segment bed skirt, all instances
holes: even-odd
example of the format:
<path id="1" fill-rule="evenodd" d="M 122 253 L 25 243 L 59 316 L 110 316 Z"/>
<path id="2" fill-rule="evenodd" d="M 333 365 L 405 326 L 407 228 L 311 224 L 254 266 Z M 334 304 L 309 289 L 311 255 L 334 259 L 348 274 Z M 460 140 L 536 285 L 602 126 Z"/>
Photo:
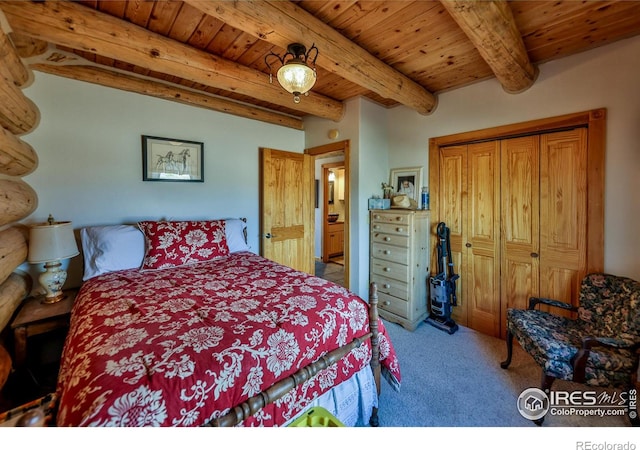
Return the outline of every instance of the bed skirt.
<path id="1" fill-rule="evenodd" d="M 343 424 L 348 427 L 356 427 L 369 426 L 369 421 L 374 407 L 378 407 L 378 399 L 375 381 L 371 368 L 369 366 L 365 366 L 353 376 L 320 396 L 310 403 L 306 409 L 288 422 L 283 426 L 286 426 L 303 414 L 310 408 L 315 407 L 323 407 L 339 420 Z"/>

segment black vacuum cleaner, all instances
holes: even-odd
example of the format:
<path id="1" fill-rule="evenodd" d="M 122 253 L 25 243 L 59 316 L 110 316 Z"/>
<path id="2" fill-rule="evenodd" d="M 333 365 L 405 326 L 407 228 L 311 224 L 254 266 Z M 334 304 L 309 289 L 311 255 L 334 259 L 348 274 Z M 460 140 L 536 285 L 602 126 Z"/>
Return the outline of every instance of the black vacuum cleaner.
<path id="1" fill-rule="evenodd" d="M 429 281 L 430 285 L 430 314 L 425 320 L 425 322 L 452 335 L 459 327 L 451 317 L 452 307 L 457 305 L 456 288 L 456 281 L 459 277 L 454 271 L 454 265 L 452 260 L 450 242 L 450 231 L 444 222 L 440 222 L 436 229 L 439 240 L 437 249 L 438 259 L 438 271 L 436 275 L 431 277 Z"/>

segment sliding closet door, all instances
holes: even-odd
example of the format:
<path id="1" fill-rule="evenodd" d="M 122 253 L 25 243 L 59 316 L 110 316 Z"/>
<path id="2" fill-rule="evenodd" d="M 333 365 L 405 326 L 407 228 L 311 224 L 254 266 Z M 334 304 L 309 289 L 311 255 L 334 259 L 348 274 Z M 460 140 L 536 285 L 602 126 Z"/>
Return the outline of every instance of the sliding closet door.
<path id="1" fill-rule="evenodd" d="M 500 149 L 498 140 L 468 145 L 468 190 L 466 224 L 467 229 L 465 246 L 466 258 L 466 273 L 467 279 L 464 294 L 467 301 L 468 327 L 492 336 L 500 336 L 500 302 L 498 301 L 500 290 L 500 169 L 499 161 Z"/>
<path id="2" fill-rule="evenodd" d="M 467 241 L 466 220 L 468 216 L 467 209 L 467 145 L 444 148 L 440 149 L 439 158 L 440 174 L 441 174 L 439 186 L 440 200 L 440 212 L 439 221 L 432 224 L 432 244 L 435 248 L 439 243 L 435 230 L 439 222 L 443 222 L 450 228 L 450 238 L 452 258 L 456 272 L 460 273 L 461 268 L 467 267 L 465 247 L 464 245 Z M 455 321 L 463 325 L 467 325 L 467 303 L 463 292 L 466 285 L 466 277 L 462 274 L 456 285 L 458 306 L 454 308 L 452 316 Z M 432 267 L 432 274 L 437 274 L 438 270 L 437 265 Z"/>
<path id="3" fill-rule="evenodd" d="M 440 200 L 439 204 L 440 218 L 450 229 L 451 252 L 455 270 L 461 277 L 456 283 L 458 306 L 453 309 L 453 319 L 461 324 L 493 336 L 500 336 L 500 304 L 495 300 L 499 298 L 500 288 L 499 228 L 500 214 L 499 194 L 500 190 L 499 143 L 495 141 L 487 142 L 461 146 L 453 146 L 440 149 L 440 179 L 439 186 Z"/>
<path id="4" fill-rule="evenodd" d="M 540 145 L 541 152 L 540 167 L 540 296 L 576 303 L 580 284 L 587 270 L 587 131 L 584 127 L 572 130 L 542 135 Z"/>
<path id="5" fill-rule="evenodd" d="M 501 323 L 506 324 L 506 308 L 527 309 L 530 296 L 538 296 L 539 290 L 539 174 L 539 136 L 528 136 L 501 141 L 501 224 L 502 228 L 501 249 L 501 268 L 502 272 L 500 301 L 501 305 Z M 507 336 L 504 325 L 501 330 L 502 337 Z"/>

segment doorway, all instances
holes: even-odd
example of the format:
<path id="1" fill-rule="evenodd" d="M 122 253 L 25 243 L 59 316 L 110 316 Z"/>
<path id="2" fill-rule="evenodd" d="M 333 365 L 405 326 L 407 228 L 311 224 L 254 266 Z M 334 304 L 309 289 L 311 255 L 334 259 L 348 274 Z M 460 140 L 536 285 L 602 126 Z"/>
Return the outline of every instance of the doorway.
<path id="1" fill-rule="evenodd" d="M 306 149 L 305 153 L 313 156 L 317 183 L 317 193 L 315 239 L 315 247 L 314 252 L 316 263 L 316 275 L 320 277 L 337 283 L 348 288 L 349 282 L 349 176 L 349 141 L 341 141 L 334 143 Z"/>

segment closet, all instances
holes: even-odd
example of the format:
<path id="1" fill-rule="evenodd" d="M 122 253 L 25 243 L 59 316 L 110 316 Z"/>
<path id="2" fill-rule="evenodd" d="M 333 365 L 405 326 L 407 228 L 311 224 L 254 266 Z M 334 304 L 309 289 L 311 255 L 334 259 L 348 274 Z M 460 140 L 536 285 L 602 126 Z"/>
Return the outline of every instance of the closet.
<path id="1" fill-rule="evenodd" d="M 460 324 L 492 336 L 505 337 L 506 308 L 526 308 L 531 295 L 558 299 L 577 305 L 580 281 L 589 272 L 603 269 L 603 209 L 604 109 L 585 113 L 548 120 L 548 126 L 543 127 L 530 123 L 495 129 L 493 137 L 490 130 L 434 139 L 430 144 L 430 182 L 433 224 L 444 221 L 450 229 L 452 254 L 455 269 L 460 275 L 457 285 L 458 304 L 452 317 Z"/>

